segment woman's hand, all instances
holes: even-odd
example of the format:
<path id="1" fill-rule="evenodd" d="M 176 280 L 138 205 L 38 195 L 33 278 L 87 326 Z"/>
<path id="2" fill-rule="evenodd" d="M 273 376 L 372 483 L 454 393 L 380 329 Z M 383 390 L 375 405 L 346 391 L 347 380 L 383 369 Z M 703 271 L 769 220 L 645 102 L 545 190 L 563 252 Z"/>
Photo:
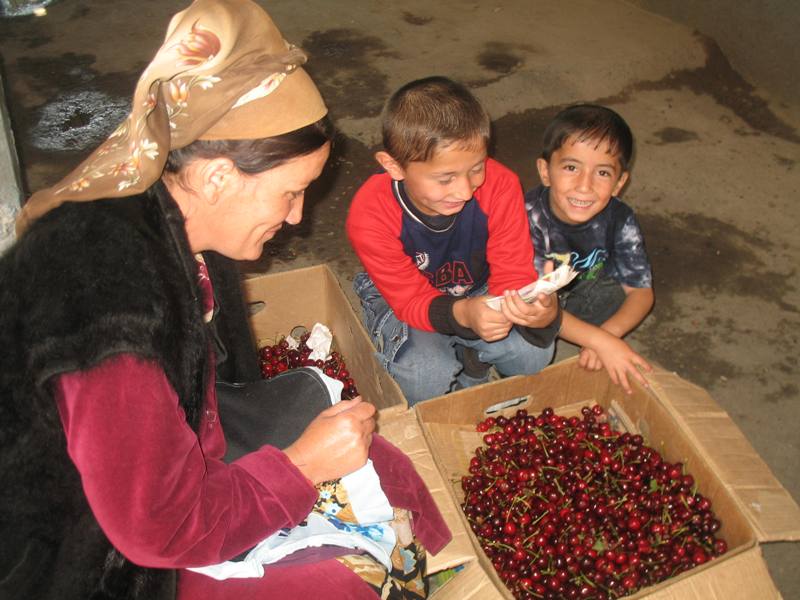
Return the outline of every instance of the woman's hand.
<path id="1" fill-rule="evenodd" d="M 375 408 L 372 404 L 362 401 L 360 396 L 352 400 L 344 400 L 320 413 L 308 426 L 298 440 L 284 450 L 292 463 L 314 484 L 338 478 L 348 474 L 363 466 L 366 462 L 375 426 Z"/>

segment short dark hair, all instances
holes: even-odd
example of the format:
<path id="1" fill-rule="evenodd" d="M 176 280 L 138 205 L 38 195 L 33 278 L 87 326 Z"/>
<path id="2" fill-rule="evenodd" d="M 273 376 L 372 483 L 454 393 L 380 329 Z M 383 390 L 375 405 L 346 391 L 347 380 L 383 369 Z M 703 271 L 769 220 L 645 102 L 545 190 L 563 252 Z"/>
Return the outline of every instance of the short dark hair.
<path id="1" fill-rule="evenodd" d="M 252 175 L 277 167 L 291 159 L 310 154 L 334 139 L 334 128 L 329 118 L 325 116 L 317 122 L 287 133 L 266 138 L 249 140 L 197 140 L 186 146 L 169 152 L 165 168 L 166 172 L 177 173 L 195 159 L 211 159 L 221 157 L 228 157 L 241 172 Z"/>
<path id="2" fill-rule="evenodd" d="M 575 137 L 580 142 L 595 141 L 598 145 L 604 141 L 608 144 L 610 153 L 617 156 L 623 171 L 627 171 L 633 154 L 633 138 L 631 130 L 623 118 L 616 112 L 606 107 L 590 104 L 579 104 L 568 107 L 557 114 L 544 131 L 542 158 L 549 162 L 553 152 L 561 148 L 570 137 Z"/>
<path id="3" fill-rule="evenodd" d="M 422 162 L 430 160 L 439 148 L 456 143 L 468 146 L 479 143 L 488 145 L 491 128 L 488 114 L 475 97 L 466 87 L 445 77 L 435 76 L 409 82 L 396 91 L 388 100 L 384 109 L 382 127 L 384 150 L 403 166 L 411 162 Z"/>

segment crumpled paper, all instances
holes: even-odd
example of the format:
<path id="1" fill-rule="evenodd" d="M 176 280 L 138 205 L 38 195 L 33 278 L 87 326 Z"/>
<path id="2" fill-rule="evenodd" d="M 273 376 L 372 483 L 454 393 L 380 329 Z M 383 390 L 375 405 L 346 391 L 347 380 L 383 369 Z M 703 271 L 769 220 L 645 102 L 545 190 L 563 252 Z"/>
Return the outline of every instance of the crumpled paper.
<path id="1" fill-rule="evenodd" d="M 523 287 L 518 290 L 521 298 L 527 303 L 533 303 L 540 294 L 551 294 L 570 283 L 578 274 L 569 264 L 563 264 L 550 273 L 542 276 L 534 282 Z M 487 299 L 486 302 L 492 308 L 499 311 L 503 296 L 494 296 Z"/>
<path id="2" fill-rule="evenodd" d="M 315 323 L 306 342 L 306 346 L 311 350 L 309 357 L 312 360 L 327 360 L 330 355 L 330 351 L 333 339 L 333 335 L 328 327 L 320 323 Z"/>

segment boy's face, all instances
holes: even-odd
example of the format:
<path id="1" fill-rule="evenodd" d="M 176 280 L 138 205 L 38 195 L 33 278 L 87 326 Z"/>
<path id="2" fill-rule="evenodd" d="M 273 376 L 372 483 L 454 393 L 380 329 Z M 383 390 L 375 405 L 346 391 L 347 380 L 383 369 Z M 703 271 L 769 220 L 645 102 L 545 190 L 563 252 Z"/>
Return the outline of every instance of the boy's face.
<path id="1" fill-rule="evenodd" d="M 566 223 L 575 225 L 587 222 L 603 210 L 607 205 L 612 197 L 619 193 L 628 179 L 628 171 L 623 171 L 617 156 L 609 153 L 608 143 L 593 140 L 579 141 L 573 136 L 566 140 L 562 146 L 551 155 L 549 162 L 541 158 L 537 160 L 537 167 L 542 182 L 550 188 L 550 207 L 557 218 Z"/>
<path id="2" fill-rule="evenodd" d="M 439 149 L 430 160 L 423 162 L 412 162 L 404 167 L 395 161 L 386 152 L 380 152 L 375 156 L 393 179 L 404 181 L 405 190 L 413 203 L 423 214 L 434 216 L 447 216 L 460 212 L 485 180 L 485 163 L 487 155 L 485 144 L 481 142 L 476 145 L 467 146 L 454 144 Z"/>

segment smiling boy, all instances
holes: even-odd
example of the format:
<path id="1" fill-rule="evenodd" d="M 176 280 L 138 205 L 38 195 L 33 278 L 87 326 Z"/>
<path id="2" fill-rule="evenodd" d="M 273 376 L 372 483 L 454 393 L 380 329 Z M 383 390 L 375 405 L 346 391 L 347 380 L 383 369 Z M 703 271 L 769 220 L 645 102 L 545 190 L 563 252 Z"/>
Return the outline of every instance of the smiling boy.
<path id="1" fill-rule="evenodd" d="M 536 253 L 536 267 L 541 271 L 568 261 L 580 274 L 576 281 L 558 294 L 565 314 L 559 336 L 581 346 L 580 365 L 591 370 L 606 368 L 613 381 L 630 391 L 628 375 L 646 383 L 637 367 L 650 370 L 648 363 L 631 349 L 621 338 L 641 323 L 651 309 L 654 301 L 651 272 L 640 229 L 631 208 L 617 198 L 629 178 L 629 166 L 633 148 L 633 138 L 629 127 L 617 113 L 605 107 L 594 105 L 575 105 L 560 112 L 545 130 L 543 155 L 536 162 L 542 184 L 525 195 L 531 233 Z"/>
<path id="2" fill-rule="evenodd" d="M 399 384 L 410 404 L 486 381 L 492 364 L 502 376 L 536 373 L 550 362 L 560 320 L 557 299 L 545 296 L 528 305 L 513 291 L 537 279 L 520 182 L 510 170 L 486 156 L 491 122 L 486 112 L 466 87 L 440 76 L 407 83 L 388 100 L 383 119 L 383 149 L 374 156 L 385 172 L 367 179 L 354 198 L 347 219 L 347 234 L 367 273 L 357 274 L 353 286 L 362 303 L 364 321 L 383 365 Z M 504 295 L 499 312 L 486 304 L 486 294 Z"/>

